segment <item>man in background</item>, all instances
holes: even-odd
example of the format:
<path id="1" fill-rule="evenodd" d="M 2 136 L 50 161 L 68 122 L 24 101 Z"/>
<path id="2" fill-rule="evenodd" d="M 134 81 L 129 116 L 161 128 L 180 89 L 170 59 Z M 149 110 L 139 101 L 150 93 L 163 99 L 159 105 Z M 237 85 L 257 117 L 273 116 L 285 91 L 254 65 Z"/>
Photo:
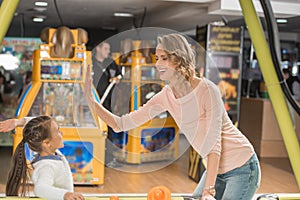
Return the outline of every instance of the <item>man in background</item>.
<path id="1" fill-rule="evenodd" d="M 285 79 L 291 93 L 294 97 L 296 100 L 300 100 L 300 81 L 298 77 L 296 76 L 292 76 L 291 71 L 289 68 L 285 68 L 281 71 L 283 71 L 284 80 Z"/>
<path id="2" fill-rule="evenodd" d="M 93 68 L 93 83 L 96 88 L 101 99 L 103 95 L 110 83 L 114 80 L 117 85 L 122 77 L 120 68 L 113 59 L 109 57 L 110 53 L 110 44 L 104 41 L 96 46 L 94 50 L 92 58 Z M 103 106 L 110 111 L 112 111 L 111 106 L 111 101 L 112 89 L 111 89 L 104 101 Z"/>
<path id="3" fill-rule="evenodd" d="M 96 88 L 98 94 L 101 100 L 109 85 L 113 80 L 117 84 L 119 83 L 121 78 L 122 78 L 121 71 L 120 67 L 116 63 L 110 56 L 110 44 L 105 41 L 99 44 L 94 48 L 92 57 L 93 71 L 93 83 Z M 114 146 L 112 142 L 113 140 L 113 135 L 114 133 L 110 126 L 108 128 L 108 138 L 111 142 L 107 141 L 106 144 L 106 164 L 113 161 L 112 153 Z M 103 106 L 110 111 L 112 111 L 111 101 L 113 88 L 111 89 L 103 102 Z"/>

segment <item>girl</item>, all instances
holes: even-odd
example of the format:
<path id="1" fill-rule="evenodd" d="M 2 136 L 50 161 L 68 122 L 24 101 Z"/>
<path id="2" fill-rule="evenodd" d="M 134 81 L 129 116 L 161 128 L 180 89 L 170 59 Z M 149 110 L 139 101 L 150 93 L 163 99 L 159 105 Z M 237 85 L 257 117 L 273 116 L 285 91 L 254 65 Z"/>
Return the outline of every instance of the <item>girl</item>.
<path id="1" fill-rule="evenodd" d="M 260 182 L 260 171 L 259 162 L 253 147 L 248 140 L 232 123 L 224 107 L 220 92 L 217 86 L 212 82 L 205 78 L 200 78 L 195 75 L 195 54 L 185 38 L 179 34 L 170 34 L 158 38 L 158 43 L 156 49 L 156 67 L 160 75 L 160 79 L 169 82 L 160 92 L 155 95 L 145 104 L 137 110 L 120 117 L 113 114 L 95 101 L 91 91 L 92 81 L 90 67 L 88 67 L 85 83 L 85 95 L 88 102 L 93 105 L 96 113 L 109 126 L 113 128 L 115 132 L 125 131 L 134 128 L 143 124 L 162 112 L 167 111 L 171 114 L 179 127 L 195 150 L 207 161 L 207 168 L 198 185 L 193 195 L 201 198 L 201 200 L 212 199 L 224 200 L 227 199 L 233 200 L 238 199 L 247 200 L 251 200 L 259 186 Z"/>
<path id="2" fill-rule="evenodd" d="M 84 198 L 81 194 L 73 192 L 73 180 L 69 165 L 66 159 L 58 150 L 64 146 L 61 133 L 57 124 L 49 116 L 39 116 L 29 121 L 25 126 L 23 132 L 23 138 L 16 148 L 12 160 L 12 165 L 10 169 L 6 186 L 6 196 L 18 196 L 20 187 L 21 189 L 21 196 L 25 196 L 26 185 L 28 182 L 28 178 L 29 170 L 25 155 L 25 143 L 27 143 L 30 149 L 37 153 L 32 162 L 33 172 L 31 179 L 34 185 L 34 192 L 36 196 L 52 200 L 83 200 Z M 2 125 L 6 123 L 11 123 L 11 127 L 18 126 L 14 122 L 19 121 L 11 119 L 0 123 L 0 130 L 4 130 Z M 21 124 L 25 124 L 25 119 L 20 120 Z"/>

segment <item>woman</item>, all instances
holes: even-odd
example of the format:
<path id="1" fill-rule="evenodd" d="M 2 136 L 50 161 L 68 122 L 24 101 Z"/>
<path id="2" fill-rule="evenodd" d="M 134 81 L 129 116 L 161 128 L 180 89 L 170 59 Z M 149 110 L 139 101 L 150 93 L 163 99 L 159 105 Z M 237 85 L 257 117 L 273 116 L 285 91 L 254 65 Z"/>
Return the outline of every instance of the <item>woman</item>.
<path id="1" fill-rule="evenodd" d="M 225 110 L 219 90 L 215 84 L 205 78 L 198 78 L 195 74 L 195 54 L 185 38 L 179 34 L 172 34 L 159 37 L 156 49 L 156 67 L 160 75 L 160 79 L 169 83 L 158 93 L 154 96 L 144 105 L 137 110 L 120 117 L 113 114 L 95 101 L 91 91 L 92 81 L 90 67 L 88 67 L 85 84 L 85 96 L 89 103 L 94 105 L 95 111 L 100 118 L 117 132 L 129 130 L 143 124 L 152 118 L 164 111 L 168 111 L 172 116 L 181 130 L 186 136 L 188 140 L 193 147 L 201 156 L 207 160 L 207 168 L 198 185 L 194 192 L 194 196 L 201 196 L 201 200 L 210 199 L 233 199 L 251 200 L 259 186 L 260 182 L 260 171 L 259 162 L 252 145 L 247 139 L 232 123 Z"/>
<path id="2" fill-rule="evenodd" d="M 82 200 L 85 198 L 80 194 L 73 191 L 73 179 L 69 165 L 66 159 L 57 149 L 64 146 L 62 139 L 62 135 L 57 124 L 49 116 L 40 116 L 30 120 L 25 126 L 23 130 L 23 138 L 16 148 L 13 156 L 11 168 L 8 176 L 8 180 L 6 186 L 6 196 L 18 196 L 20 187 L 21 189 L 21 196 L 25 196 L 28 179 L 29 170 L 25 155 L 25 143 L 27 143 L 30 149 L 37 153 L 31 164 L 33 167 L 33 173 L 31 179 L 34 185 L 34 192 L 36 196 L 52 200 Z M 8 120 L 0 123 L 0 130 L 4 130 L 3 124 L 11 122 L 12 124 L 18 120 L 16 120 Z M 25 125 L 25 120 L 19 120 L 24 123 Z"/>

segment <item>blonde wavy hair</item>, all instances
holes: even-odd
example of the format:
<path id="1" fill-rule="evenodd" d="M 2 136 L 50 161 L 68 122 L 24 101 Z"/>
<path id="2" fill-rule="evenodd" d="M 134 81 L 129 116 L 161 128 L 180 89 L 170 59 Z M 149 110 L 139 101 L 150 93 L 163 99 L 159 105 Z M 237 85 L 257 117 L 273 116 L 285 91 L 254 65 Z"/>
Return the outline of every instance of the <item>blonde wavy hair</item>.
<path id="1" fill-rule="evenodd" d="M 176 69 L 186 80 L 190 82 L 192 81 L 195 74 L 195 54 L 194 50 L 193 50 L 185 37 L 179 34 L 170 34 L 158 37 L 157 41 L 157 45 L 160 45 L 160 48 L 166 52 L 168 57 L 168 58 L 172 64 L 176 65 Z"/>

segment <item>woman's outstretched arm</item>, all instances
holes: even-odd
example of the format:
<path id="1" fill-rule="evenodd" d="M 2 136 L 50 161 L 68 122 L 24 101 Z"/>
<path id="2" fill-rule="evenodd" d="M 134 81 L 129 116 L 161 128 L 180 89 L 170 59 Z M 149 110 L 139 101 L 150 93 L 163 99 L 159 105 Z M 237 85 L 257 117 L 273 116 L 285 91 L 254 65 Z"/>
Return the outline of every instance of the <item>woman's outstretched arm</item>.
<path id="1" fill-rule="evenodd" d="M 160 113 L 166 110 L 161 102 L 164 98 L 164 94 L 158 93 L 151 98 L 147 103 L 140 107 L 136 110 L 123 115 L 120 117 L 112 113 L 106 109 L 100 104 L 96 102 L 92 93 L 92 88 L 91 67 L 88 65 L 84 88 L 85 96 L 88 103 L 100 118 L 109 126 L 116 132 L 126 131 L 137 127 L 143 124 L 153 118 Z"/>
<path id="2" fill-rule="evenodd" d="M 88 103 L 99 117 L 109 126 L 113 129 L 116 130 L 118 129 L 117 124 L 115 119 L 120 117 L 115 115 L 103 107 L 102 105 L 95 101 L 95 100 L 92 93 L 92 86 L 91 67 L 89 66 L 88 65 L 87 69 L 84 87 L 84 91 L 85 97 Z"/>

